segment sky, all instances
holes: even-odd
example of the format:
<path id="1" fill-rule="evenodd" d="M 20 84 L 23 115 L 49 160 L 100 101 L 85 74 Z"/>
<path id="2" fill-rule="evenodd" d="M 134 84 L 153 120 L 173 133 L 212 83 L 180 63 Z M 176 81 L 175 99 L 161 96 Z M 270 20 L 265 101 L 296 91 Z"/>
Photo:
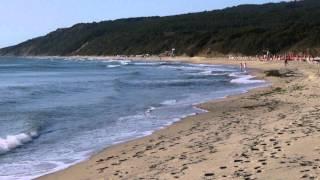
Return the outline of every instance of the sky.
<path id="1" fill-rule="evenodd" d="M 69 27 L 77 23 L 92 22 L 97 22 L 105 20 L 112 20 L 122 18 L 148 16 L 163 16 L 187 13 L 192 12 L 198 12 L 208 10 L 220 9 L 241 4 L 260 4 L 268 2 L 279 2 L 279 0 L 0 0 L 0 48 L 13 45 L 35 37 L 41 36 L 57 29 L 58 28 Z"/>

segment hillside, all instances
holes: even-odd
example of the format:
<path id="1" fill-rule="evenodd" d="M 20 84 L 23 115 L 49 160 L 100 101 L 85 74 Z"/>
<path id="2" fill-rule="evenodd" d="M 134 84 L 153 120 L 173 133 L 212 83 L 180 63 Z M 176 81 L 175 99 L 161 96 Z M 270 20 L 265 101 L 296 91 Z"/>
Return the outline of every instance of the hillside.
<path id="1" fill-rule="evenodd" d="M 175 47 L 178 55 L 204 55 L 208 56 L 220 54 L 232 54 L 254 55 L 262 52 L 267 49 L 274 53 L 280 53 L 291 51 L 307 52 L 316 55 L 320 54 L 320 0 L 303 0 L 305 1 L 291 2 L 273 3 L 261 5 L 245 5 L 219 10 L 173 16 L 161 17 L 148 17 L 124 19 L 95 23 L 77 24 L 69 28 L 59 29 L 45 36 L 36 38 L 11 47 L 0 49 L 0 55 L 109 55 L 124 54 L 126 55 L 147 53 L 152 54 L 158 54 Z"/>

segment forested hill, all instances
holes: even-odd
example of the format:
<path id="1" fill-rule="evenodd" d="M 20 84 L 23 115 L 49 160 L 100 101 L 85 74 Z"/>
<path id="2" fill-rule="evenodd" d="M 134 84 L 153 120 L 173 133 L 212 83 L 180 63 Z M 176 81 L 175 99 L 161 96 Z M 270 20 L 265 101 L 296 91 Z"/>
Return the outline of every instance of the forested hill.
<path id="1" fill-rule="evenodd" d="M 320 0 L 303 0 L 305 1 L 274 3 L 259 5 L 245 5 L 219 10 L 173 16 L 161 17 L 150 17 L 123 19 L 96 23 L 78 24 L 72 27 L 63 29 L 59 29 L 45 36 L 33 39 L 22 43 L 18 45 L 6 48 L 0 50 L 0 55 L 113 55 L 120 54 L 124 55 L 139 54 L 158 54 L 175 47 L 178 55 L 204 55 L 208 56 L 220 54 L 234 54 L 253 55 L 261 53 L 265 50 L 269 50 L 273 53 L 281 53 L 291 51 L 305 52 L 320 55 Z"/>

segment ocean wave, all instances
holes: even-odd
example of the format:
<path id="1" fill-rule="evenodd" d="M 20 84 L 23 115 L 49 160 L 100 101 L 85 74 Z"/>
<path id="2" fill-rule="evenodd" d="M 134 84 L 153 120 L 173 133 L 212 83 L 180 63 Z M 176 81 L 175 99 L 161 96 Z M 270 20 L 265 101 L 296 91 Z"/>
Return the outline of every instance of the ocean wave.
<path id="1" fill-rule="evenodd" d="M 180 79 L 176 80 L 130 80 L 132 81 L 121 80 L 117 79 L 119 80 L 116 80 L 116 83 L 127 86 L 142 87 L 180 87 L 194 85 L 201 85 L 208 86 L 206 85 L 211 85 L 216 81 L 213 79 L 190 79 L 184 80 Z"/>
<path id="2" fill-rule="evenodd" d="M 233 69 L 216 66 L 204 66 L 190 65 L 185 66 L 161 65 L 160 68 L 169 68 L 184 71 L 188 71 L 193 73 L 196 74 L 198 73 L 202 75 L 212 75 L 214 73 L 219 73 L 234 72 L 235 70 Z"/>
<path id="3" fill-rule="evenodd" d="M 0 64 L 0 68 L 5 67 L 3 68 L 14 67 L 23 66 L 20 64 Z"/>
<path id="4" fill-rule="evenodd" d="M 113 68 L 120 67 L 122 65 L 107 65 L 108 68 Z"/>
<path id="5" fill-rule="evenodd" d="M 22 133 L 14 135 L 9 135 L 5 138 L 0 138 L 0 154 L 4 154 L 14 149 L 23 145 L 24 144 L 31 142 L 34 138 L 38 137 L 38 132 L 36 131 L 32 131 L 28 133 Z"/>
<path id="6" fill-rule="evenodd" d="M 199 73 L 201 75 L 212 75 L 212 72 L 214 71 L 210 70 L 206 70 Z"/>
<path id="7" fill-rule="evenodd" d="M 177 62 L 170 62 L 154 61 L 134 61 L 133 64 L 138 65 L 143 65 L 158 66 L 168 66 L 177 67 L 181 65 L 183 63 Z"/>
<path id="8" fill-rule="evenodd" d="M 266 81 L 260 80 L 254 80 L 255 76 L 250 75 L 241 73 L 232 73 L 228 76 L 233 77 L 235 77 L 235 79 L 233 79 L 230 81 L 231 83 L 242 84 L 252 84 L 263 83 Z"/>
<path id="9" fill-rule="evenodd" d="M 127 65 L 133 61 L 127 60 L 123 60 L 109 59 L 111 60 L 106 60 L 98 61 L 96 62 L 110 63 L 114 63 L 112 64 L 116 63 L 122 65 Z"/>
<path id="10" fill-rule="evenodd" d="M 166 100 L 161 103 L 161 105 L 173 105 L 177 103 L 177 100 L 173 99 L 174 100 Z"/>
<path id="11" fill-rule="evenodd" d="M 164 64 L 160 62 L 134 62 L 131 64 L 135 65 L 146 66 L 158 66 Z"/>
<path id="12" fill-rule="evenodd" d="M 206 70 L 198 73 L 191 73 L 189 74 L 194 75 L 203 76 L 201 75 L 206 76 L 223 76 L 231 74 L 226 72 L 220 71 L 214 71 L 210 70 Z"/>

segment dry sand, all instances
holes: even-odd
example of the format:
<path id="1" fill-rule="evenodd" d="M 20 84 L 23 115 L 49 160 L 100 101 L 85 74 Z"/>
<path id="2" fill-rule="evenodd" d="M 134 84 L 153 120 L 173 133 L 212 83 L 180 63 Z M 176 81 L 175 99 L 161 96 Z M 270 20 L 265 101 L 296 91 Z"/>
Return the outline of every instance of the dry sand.
<path id="1" fill-rule="evenodd" d="M 285 70 L 282 63 L 267 63 L 255 61 L 246 62 L 250 67 L 254 68 L 254 72 L 260 79 L 264 79 L 272 83 L 270 87 L 257 89 L 242 95 L 234 96 L 221 100 L 206 103 L 199 106 L 210 112 L 187 118 L 149 136 L 107 148 L 88 160 L 64 170 L 40 178 L 38 179 L 51 180 L 124 179 L 253 179 L 320 179 L 320 81 L 316 66 L 302 63 L 293 63 Z M 194 59 L 181 58 L 188 62 L 220 64 L 239 64 L 239 62 L 221 59 L 192 58 Z M 266 76 L 264 72 L 270 70 L 280 70 L 280 77 Z"/>

